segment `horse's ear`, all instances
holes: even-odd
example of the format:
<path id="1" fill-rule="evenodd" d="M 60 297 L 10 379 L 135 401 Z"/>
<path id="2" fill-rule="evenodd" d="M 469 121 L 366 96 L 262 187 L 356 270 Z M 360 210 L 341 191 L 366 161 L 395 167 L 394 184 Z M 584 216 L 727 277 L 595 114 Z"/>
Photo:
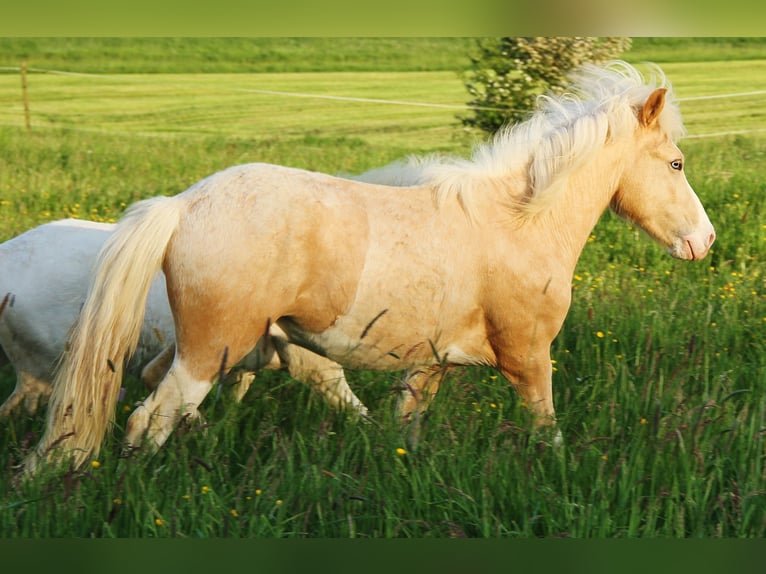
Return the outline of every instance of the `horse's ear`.
<path id="1" fill-rule="evenodd" d="M 639 121 L 640 125 L 647 127 L 651 125 L 659 116 L 664 106 L 667 89 L 665 88 L 659 88 L 652 92 L 643 106 L 639 113 Z"/>

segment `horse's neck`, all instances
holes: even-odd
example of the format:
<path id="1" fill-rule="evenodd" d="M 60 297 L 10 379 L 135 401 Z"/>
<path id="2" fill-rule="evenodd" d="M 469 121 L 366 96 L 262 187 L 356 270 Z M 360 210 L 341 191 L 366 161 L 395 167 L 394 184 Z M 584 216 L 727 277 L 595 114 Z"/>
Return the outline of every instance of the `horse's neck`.
<path id="1" fill-rule="evenodd" d="M 541 224 L 550 226 L 551 233 L 559 244 L 558 247 L 572 263 L 572 272 L 580 255 L 600 217 L 608 208 L 617 186 L 622 168 L 622 161 L 615 146 L 607 146 L 591 161 L 568 176 L 561 193 L 560 199 L 550 206 L 549 212 L 541 215 Z"/>

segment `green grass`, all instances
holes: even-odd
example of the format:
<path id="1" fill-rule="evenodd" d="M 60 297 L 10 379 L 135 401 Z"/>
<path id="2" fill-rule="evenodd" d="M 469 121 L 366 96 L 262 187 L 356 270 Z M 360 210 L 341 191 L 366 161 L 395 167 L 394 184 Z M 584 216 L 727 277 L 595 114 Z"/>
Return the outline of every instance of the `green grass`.
<path id="1" fill-rule="evenodd" d="M 470 67 L 469 55 L 476 42 L 471 38 L 418 38 L 404 37 L 382 38 L 277 38 L 265 37 L 243 38 L 155 38 L 50 38 L 42 37 L 14 38 L 0 38 L 0 66 L 19 66 L 24 59 L 31 67 L 93 73 L 242 73 L 370 71 L 460 71 Z M 630 61 L 683 62 L 766 59 L 766 38 L 633 38 L 631 49 L 622 56 Z"/>
<path id="2" fill-rule="evenodd" d="M 446 146 L 456 137 L 453 122 L 463 103 L 463 88 L 456 76 L 450 72 L 372 73 L 333 73 L 141 75 L 94 77 L 30 74 L 28 82 L 32 129 L 60 128 L 122 132 L 160 136 L 196 137 L 220 134 L 228 138 L 290 137 L 311 134 L 388 141 L 392 131 L 411 145 L 431 145 L 440 138 Z M 24 125 L 19 76 L 0 76 L 0 102 L 7 102 L 0 110 L 0 124 Z M 433 108 L 375 101 L 358 101 L 358 98 L 455 106 L 451 108 Z"/>
<path id="3" fill-rule="evenodd" d="M 415 149 L 458 149 L 468 140 L 459 127 L 458 115 L 464 114 L 467 94 L 459 76 L 452 71 L 421 72 L 349 72 L 258 74 L 142 74 L 91 76 L 30 73 L 27 80 L 32 131 L 59 129 L 142 135 L 155 138 L 220 136 L 229 140 L 298 137 L 311 134 L 321 138 L 359 139 L 375 145 L 386 145 L 396 133 L 397 144 Z M 762 92 L 766 90 L 766 59 L 761 60 L 670 63 L 663 66 L 680 100 L 690 136 L 733 131 L 766 129 Z M 0 74 L 0 125 L 25 126 L 25 118 L 19 74 Z M 729 94 L 739 95 L 722 98 L 709 98 Z"/>
<path id="4" fill-rule="evenodd" d="M 757 134 L 683 141 L 688 174 L 719 235 L 710 257 L 699 264 L 675 261 L 637 229 L 609 214 L 599 222 L 575 272 L 573 304 L 561 334 L 553 344 L 554 397 L 565 445 L 551 449 L 546 436 L 532 433 L 529 413 L 509 386 L 490 369 L 453 369 L 415 440 L 394 419 L 396 374 L 349 371 L 350 383 L 371 410 L 377 424 L 362 424 L 333 411 L 284 373 L 262 372 L 241 405 L 214 391 L 203 406 L 207 426 L 180 429 L 156 456 L 119 459 L 119 441 L 132 404 L 145 395 L 132 378 L 97 465 L 19 485 L 12 469 L 40 437 L 43 415 L 0 422 L 0 537 L 395 537 L 762 538 L 766 533 L 766 481 L 764 477 L 766 278 L 766 225 L 765 138 Z M 248 107 L 217 85 L 223 76 L 155 77 L 168 87 L 146 89 L 147 76 L 130 79 L 108 78 L 101 84 L 76 78 L 34 76 L 37 118 L 44 103 L 53 120 L 27 134 L 15 119 L 0 127 L 0 232 L 4 240 L 40 222 L 70 216 L 115 220 L 127 204 L 147 196 L 177 193 L 201 177 L 237 162 L 266 161 L 332 172 L 359 172 L 405 155 L 438 150 L 468 153 L 451 111 L 422 108 L 408 116 L 380 118 L 382 107 L 355 109 L 348 103 L 259 104 L 268 108 L 257 131 L 240 127 Z M 668 64 L 665 68 L 681 97 L 762 89 L 762 60 L 745 63 Z M 759 107 L 749 98 L 682 102 L 690 134 L 704 134 L 733 126 L 758 128 Z M 268 76 L 268 85 L 329 93 L 363 94 L 367 84 L 352 74 Z M 432 75 L 413 71 L 387 75 L 376 89 L 426 98 Z M 0 115 L 8 113 L 7 98 L 18 88 L 17 77 L 0 77 Z M 0 397 L 10 394 L 14 378 L 8 366 L 0 368 Z M 196 103 L 201 113 L 173 118 Z M 305 105 L 304 129 L 293 116 Z"/>
<path id="5" fill-rule="evenodd" d="M 761 37 L 733 38 L 719 37 L 706 37 L 700 38 L 645 37 L 633 39 L 631 49 L 623 56 L 631 62 L 652 61 L 665 63 L 680 62 L 699 62 L 762 59 L 766 58 L 766 40 Z"/>
<path id="6" fill-rule="evenodd" d="M 0 66 L 17 66 L 25 59 L 29 66 L 94 73 L 242 73 L 372 71 L 451 71 L 468 66 L 467 49 L 473 44 L 469 38 L 272 38 L 193 38 L 172 37 L 168 38 L 0 38 Z"/>

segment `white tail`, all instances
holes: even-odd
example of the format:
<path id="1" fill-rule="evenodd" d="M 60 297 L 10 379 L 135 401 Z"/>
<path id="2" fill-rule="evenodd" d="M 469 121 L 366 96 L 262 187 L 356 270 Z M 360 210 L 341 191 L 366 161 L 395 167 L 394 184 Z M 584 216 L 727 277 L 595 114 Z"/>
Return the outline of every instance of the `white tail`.
<path id="1" fill-rule="evenodd" d="M 150 286 L 163 261 L 167 246 L 180 220 L 179 201 L 169 197 L 156 197 L 133 204 L 128 210 L 99 254 L 83 308 L 70 336 L 68 349 L 64 353 L 53 383 L 53 391 L 48 412 L 46 430 L 34 453 L 25 461 L 25 469 L 32 472 L 40 459 L 71 459 L 77 467 L 98 452 L 109 424 L 113 418 L 120 387 L 124 362 L 136 349 Z"/>

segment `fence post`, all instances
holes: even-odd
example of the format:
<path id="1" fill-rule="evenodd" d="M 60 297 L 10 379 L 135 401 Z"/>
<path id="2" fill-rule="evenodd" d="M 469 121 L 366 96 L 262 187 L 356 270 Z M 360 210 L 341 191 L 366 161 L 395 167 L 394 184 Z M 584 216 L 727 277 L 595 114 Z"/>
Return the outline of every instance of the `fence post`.
<path id="1" fill-rule="evenodd" d="M 27 85 L 27 72 L 26 61 L 21 62 L 21 71 L 22 93 L 26 128 L 28 133 L 31 132 L 30 112 L 29 105 L 29 101 Z"/>

